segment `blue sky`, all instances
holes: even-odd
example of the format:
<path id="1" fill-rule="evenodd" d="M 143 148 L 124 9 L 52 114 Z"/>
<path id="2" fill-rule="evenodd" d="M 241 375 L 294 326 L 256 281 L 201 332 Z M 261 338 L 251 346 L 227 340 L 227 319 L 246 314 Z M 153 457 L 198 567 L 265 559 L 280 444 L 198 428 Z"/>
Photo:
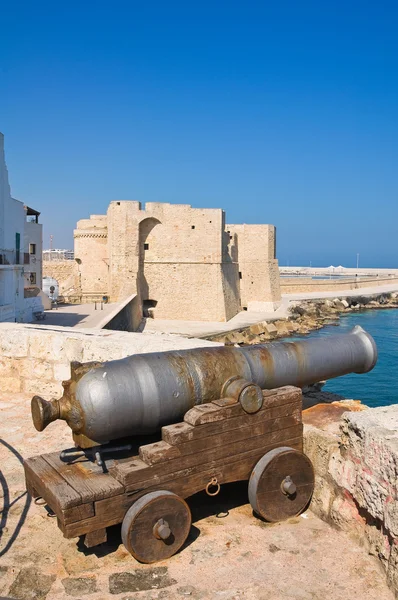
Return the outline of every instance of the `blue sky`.
<path id="1" fill-rule="evenodd" d="M 104 212 L 111 199 L 189 203 L 196 207 L 223 207 L 228 222 L 274 223 L 278 231 L 277 252 L 280 264 L 355 265 L 357 252 L 362 266 L 398 267 L 397 235 L 398 229 L 398 6 L 396 2 L 353 1 L 251 2 L 137 2 L 103 1 L 27 2 L 2 3 L 0 18 L 0 130 L 6 135 L 6 155 L 13 195 L 42 212 L 45 247 L 52 232 L 55 247 L 72 247 L 72 232 L 77 219 Z"/>

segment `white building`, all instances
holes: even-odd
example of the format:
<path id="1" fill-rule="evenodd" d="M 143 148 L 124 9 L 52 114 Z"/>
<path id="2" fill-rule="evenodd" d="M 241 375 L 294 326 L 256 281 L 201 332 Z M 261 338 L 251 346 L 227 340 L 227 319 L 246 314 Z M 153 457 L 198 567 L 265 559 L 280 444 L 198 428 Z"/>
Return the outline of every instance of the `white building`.
<path id="1" fill-rule="evenodd" d="M 26 261 L 29 271 L 29 246 L 25 249 L 25 240 L 29 239 L 30 233 L 25 234 L 25 226 L 30 226 L 26 221 L 27 210 L 21 202 L 12 198 L 8 178 L 8 173 L 5 161 L 4 146 L 4 136 L 0 132 L 0 321 L 21 322 L 28 322 L 34 319 L 33 313 L 42 311 L 42 303 L 40 297 L 36 297 L 31 294 L 25 294 L 26 281 L 24 264 Z M 37 235 L 38 229 L 33 237 L 36 242 L 36 251 L 41 253 L 42 245 L 37 243 L 38 239 Z"/>
<path id="2" fill-rule="evenodd" d="M 25 210 L 26 216 L 24 228 L 25 266 L 25 287 L 35 286 L 41 288 L 42 284 L 42 226 L 38 220 L 40 213 L 32 208 L 25 206 Z"/>
<path id="3" fill-rule="evenodd" d="M 43 261 L 55 261 L 74 260 L 74 251 L 69 249 L 47 249 L 43 251 Z"/>

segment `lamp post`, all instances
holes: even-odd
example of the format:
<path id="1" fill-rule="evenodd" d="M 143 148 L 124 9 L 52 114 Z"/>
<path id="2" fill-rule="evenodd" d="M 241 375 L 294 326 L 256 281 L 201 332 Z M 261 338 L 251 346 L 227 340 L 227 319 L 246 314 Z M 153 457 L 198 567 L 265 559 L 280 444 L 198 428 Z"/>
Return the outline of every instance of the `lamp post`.
<path id="1" fill-rule="evenodd" d="M 359 253 L 357 253 L 357 262 L 356 267 L 358 270 L 359 266 Z"/>

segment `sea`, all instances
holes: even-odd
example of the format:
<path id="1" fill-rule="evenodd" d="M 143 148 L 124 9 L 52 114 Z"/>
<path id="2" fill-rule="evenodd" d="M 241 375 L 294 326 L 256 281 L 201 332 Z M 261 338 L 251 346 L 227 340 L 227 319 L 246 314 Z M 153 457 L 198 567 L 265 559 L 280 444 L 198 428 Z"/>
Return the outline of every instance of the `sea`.
<path id="1" fill-rule="evenodd" d="M 383 406 L 398 403 L 398 309 L 377 309 L 346 314 L 341 316 L 337 326 L 329 325 L 301 337 L 310 338 L 326 337 L 337 334 L 349 332 L 355 325 L 359 325 L 373 336 L 378 349 L 378 362 L 371 372 L 364 374 L 351 374 L 327 381 L 324 390 L 340 394 L 347 398 L 360 400 L 365 404 L 371 407 Z"/>

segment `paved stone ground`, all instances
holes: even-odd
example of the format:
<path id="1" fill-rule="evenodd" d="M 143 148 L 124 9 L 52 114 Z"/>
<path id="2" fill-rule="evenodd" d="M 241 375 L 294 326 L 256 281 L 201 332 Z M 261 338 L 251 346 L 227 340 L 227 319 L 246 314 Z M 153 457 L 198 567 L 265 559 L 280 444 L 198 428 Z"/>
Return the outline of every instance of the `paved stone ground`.
<path id="1" fill-rule="evenodd" d="M 25 600 L 88 598 L 93 600 L 118 599 L 174 599 L 317 600 L 393 600 L 393 595 L 388 589 L 378 563 L 344 534 L 333 529 L 315 517 L 311 512 L 282 524 L 266 524 L 253 516 L 247 501 L 247 489 L 244 483 L 226 486 L 215 500 L 200 493 L 190 501 L 194 522 L 188 542 L 180 553 L 169 560 L 154 566 L 139 564 L 127 553 L 120 541 L 120 527 L 111 528 L 109 544 L 88 550 L 77 540 L 64 540 L 53 518 L 46 516 L 45 508 L 30 504 L 25 492 L 21 457 L 71 446 L 70 432 L 65 423 L 55 422 L 43 433 L 36 432 L 31 424 L 28 398 L 17 395 L 12 397 L 0 396 L 1 417 L 0 432 L 0 481 L 2 489 L 0 556 L 0 594 Z"/>
<path id="2" fill-rule="evenodd" d="M 232 330 L 249 326 L 262 321 L 270 321 L 287 318 L 289 303 L 296 300 L 343 297 L 350 296 L 379 294 L 398 291 L 398 282 L 394 284 L 370 288 L 364 288 L 356 290 L 343 290 L 331 292 L 317 292 L 301 294 L 283 294 L 281 306 L 275 312 L 258 312 L 242 311 L 225 323 L 215 322 L 151 319 L 146 319 L 143 324 L 143 330 L 147 332 L 158 332 L 171 333 L 191 337 L 204 337 L 228 332 Z M 115 310 L 117 303 L 103 305 L 102 311 L 99 303 L 96 311 L 95 304 L 91 304 L 69 305 L 61 305 L 49 311 L 45 311 L 46 317 L 44 321 L 35 322 L 35 325 L 50 325 L 83 328 L 101 328 L 105 318 Z"/>
<path id="3" fill-rule="evenodd" d="M 100 327 L 105 318 L 113 312 L 117 306 L 117 303 L 103 304 L 101 310 L 101 304 L 88 303 L 86 304 L 62 304 L 45 311 L 45 319 L 34 323 L 37 325 L 53 325 L 67 327 L 90 328 L 95 328 Z"/>

